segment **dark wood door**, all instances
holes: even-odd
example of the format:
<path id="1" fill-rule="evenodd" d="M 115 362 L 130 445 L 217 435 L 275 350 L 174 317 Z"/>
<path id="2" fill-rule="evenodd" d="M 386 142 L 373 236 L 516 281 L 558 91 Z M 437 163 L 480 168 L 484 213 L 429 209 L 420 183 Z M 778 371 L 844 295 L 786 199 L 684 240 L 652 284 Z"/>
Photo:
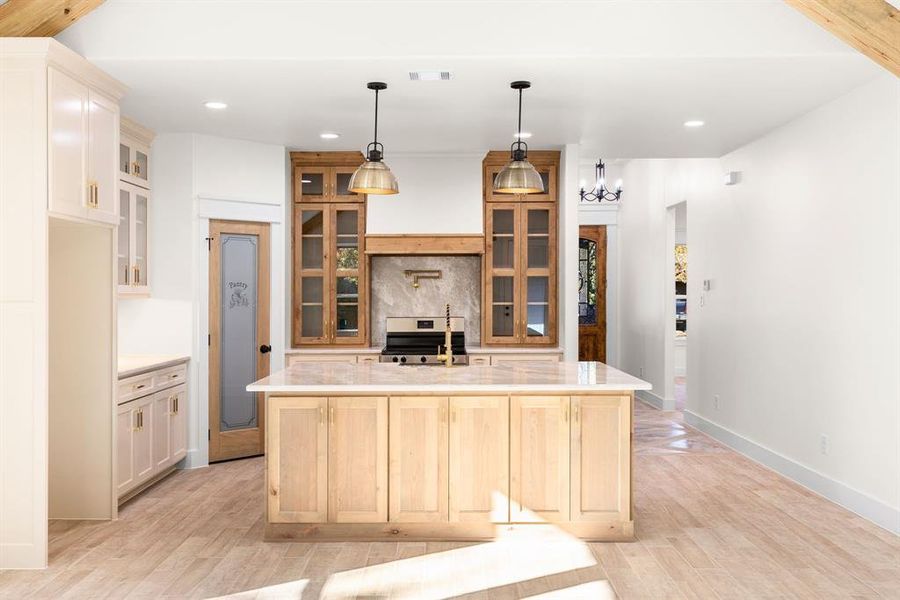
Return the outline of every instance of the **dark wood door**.
<path id="1" fill-rule="evenodd" d="M 578 302 L 579 325 L 578 354 L 580 361 L 593 361 L 606 362 L 606 272 L 607 238 L 606 226 L 581 226 L 579 232 L 579 279 Z"/>

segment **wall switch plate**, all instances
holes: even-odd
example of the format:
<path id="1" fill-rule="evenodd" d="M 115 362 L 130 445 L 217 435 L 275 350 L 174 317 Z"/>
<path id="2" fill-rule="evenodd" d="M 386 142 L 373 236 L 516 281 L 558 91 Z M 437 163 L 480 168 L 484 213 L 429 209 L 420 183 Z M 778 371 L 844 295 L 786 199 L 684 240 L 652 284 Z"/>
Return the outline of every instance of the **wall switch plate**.
<path id="1" fill-rule="evenodd" d="M 724 184 L 727 186 L 736 184 L 740 182 L 741 178 L 741 173 L 737 171 L 729 171 L 724 174 Z"/>
<path id="2" fill-rule="evenodd" d="M 711 289 L 711 280 L 709 279 L 704 279 L 702 282 L 702 287 L 703 291 L 710 291 Z"/>
<path id="3" fill-rule="evenodd" d="M 642 366 L 640 367 L 639 368 L 639 377 L 643 377 L 644 375 L 644 367 Z"/>
<path id="4" fill-rule="evenodd" d="M 830 449 L 830 442 L 828 436 L 824 434 L 820 434 L 820 454 L 828 456 Z"/>
<path id="5" fill-rule="evenodd" d="M 718 410 L 720 405 L 720 397 L 717 393 L 713 398 L 713 403 L 715 411 L 716 410 Z"/>

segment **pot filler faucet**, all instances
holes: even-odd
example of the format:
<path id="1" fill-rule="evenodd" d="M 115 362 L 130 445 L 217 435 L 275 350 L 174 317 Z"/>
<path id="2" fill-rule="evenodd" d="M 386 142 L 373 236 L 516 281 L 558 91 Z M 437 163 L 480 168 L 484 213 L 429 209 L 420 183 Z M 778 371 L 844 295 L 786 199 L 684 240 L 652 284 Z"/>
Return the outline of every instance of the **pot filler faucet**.
<path id="1" fill-rule="evenodd" d="M 452 333 L 451 328 L 450 307 L 449 302 L 446 306 L 446 321 L 445 330 L 444 353 L 441 352 L 441 345 L 439 344 L 437 348 L 437 354 L 436 358 L 439 362 L 443 362 L 448 368 L 452 366 L 453 362 L 453 355 L 451 337 Z"/>

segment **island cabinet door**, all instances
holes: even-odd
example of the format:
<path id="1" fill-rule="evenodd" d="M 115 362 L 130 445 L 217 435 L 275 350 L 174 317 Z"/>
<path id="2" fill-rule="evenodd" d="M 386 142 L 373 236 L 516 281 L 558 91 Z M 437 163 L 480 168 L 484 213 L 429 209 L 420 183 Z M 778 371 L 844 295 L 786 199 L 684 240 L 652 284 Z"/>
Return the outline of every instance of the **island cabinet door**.
<path id="1" fill-rule="evenodd" d="M 511 522 L 567 521 L 569 516 L 569 398 L 556 396 L 512 396 L 510 415 L 510 480 Z"/>
<path id="2" fill-rule="evenodd" d="M 572 398 L 572 472 L 571 521 L 630 521 L 631 421 L 631 402 L 629 396 L 585 396 Z"/>
<path id="3" fill-rule="evenodd" d="M 328 403 L 326 398 L 270 397 L 268 401 L 267 462 L 267 495 L 268 521 L 274 523 L 312 523 L 325 522 L 327 513 L 327 437 L 326 412 Z"/>
<path id="4" fill-rule="evenodd" d="M 329 398 L 328 511 L 328 522 L 366 523 L 387 521 L 388 473 L 388 401 L 386 397 L 344 397 L 340 398 Z"/>
<path id="5" fill-rule="evenodd" d="M 389 520 L 395 522 L 435 522 L 448 521 L 448 397 L 392 397 L 390 401 L 390 501 Z"/>
<path id="6" fill-rule="evenodd" d="M 450 441 L 449 520 L 455 522 L 494 522 L 501 523 L 509 521 L 509 401 L 507 396 L 487 396 L 483 397 L 450 397 Z"/>

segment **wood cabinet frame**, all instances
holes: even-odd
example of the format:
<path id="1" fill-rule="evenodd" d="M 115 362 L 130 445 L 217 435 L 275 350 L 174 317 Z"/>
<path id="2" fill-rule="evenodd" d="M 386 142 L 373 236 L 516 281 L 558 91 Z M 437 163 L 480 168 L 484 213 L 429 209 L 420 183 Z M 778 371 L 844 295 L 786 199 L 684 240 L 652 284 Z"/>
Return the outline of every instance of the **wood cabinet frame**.
<path id="1" fill-rule="evenodd" d="M 339 174 L 352 174 L 365 159 L 360 152 L 291 152 L 293 190 L 292 241 L 292 347 L 366 346 L 369 340 L 368 313 L 368 258 L 366 254 L 366 195 L 339 195 L 336 189 L 336 179 Z M 357 277 L 358 304 L 357 309 L 357 334 L 353 336 L 338 336 L 336 331 L 337 319 L 337 280 L 338 276 Z M 303 269 L 302 212 L 310 210 L 323 211 L 323 261 L 321 269 Z M 357 231 L 358 269 L 342 270 L 337 268 L 337 212 L 357 211 Z M 322 327 L 320 336 L 303 336 L 303 276 L 322 278 Z M 304 173 L 320 173 L 323 178 L 323 193 L 312 197 L 303 195 L 301 179 Z"/>
<path id="2" fill-rule="evenodd" d="M 368 341 L 368 259 L 365 254 L 365 204 L 305 203 L 295 205 L 293 217 L 293 270 L 292 343 L 293 347 L 324 346 L 365 346 Z M 337 277 L 357 277 L 358 302 L 357 307 L 357 336 L 338 336 L 336 327 L 337 319 Z M 358 269 L 339 269 L 337 265 L 337 213 L 342 211 L 355 211 L 357 216 Z M 302 225 L 302 215 L 303 211 L 321 211 L 323 219 L 322 230 L 323 255 L 322 268 L 303 268 Z M 322 336 L 303 336 L 303 276 L 322 278 Z"/>
<path id="3" fill-rule="evenodd" d="M 486 202 L 484 206 L 485 242 L 485 252 L 482 264 L 482 344 L 489 345 L 539 347 L 556 346 L 558 337 L 558 269 L 557 265 L 558 243 L 558 225 L 557 204 L 550 202 Z M 495 276 L 513 277 L 513 331 L 511 336 L 493 335 L 493 313 L 494 299 L 493 280 Z M 548 278 L 547 336 L 528 336 L 528 276 Z M 546 268 L 528 268 L 528 221 L 529 211 L 548 210 L 548 260 Z M 495 247 L 493 234 L 494 212 L 500 210 L 513 210 L 513 266 L 509 268 L 495 268 L 493 264 Z"/>

